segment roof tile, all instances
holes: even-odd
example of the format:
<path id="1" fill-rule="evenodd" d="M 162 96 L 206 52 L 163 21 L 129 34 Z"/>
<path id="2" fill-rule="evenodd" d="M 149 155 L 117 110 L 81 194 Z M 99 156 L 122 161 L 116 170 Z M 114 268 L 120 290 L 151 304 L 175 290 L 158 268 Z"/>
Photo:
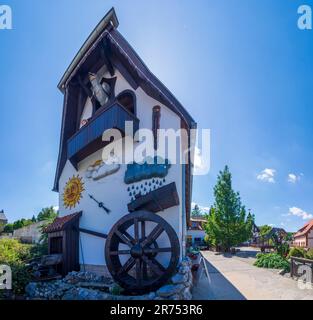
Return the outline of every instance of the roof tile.
<path id="1" fill-rule="evenodd" d="M 313 219 L 312 219 L 301 228 L 298 230 L 294 236 L 295 237 L 297 237 L 305 235 L 312 229 L 313 225 Z"/>
<path id="2" fill-rule="evenodd" d="M 75 213 L 61 217 L 57 217 L 53 222 L 44 229 L 44 232 L 47 233 L 62 231 L 82 216 L 82 212 L 77 212 Z"/>

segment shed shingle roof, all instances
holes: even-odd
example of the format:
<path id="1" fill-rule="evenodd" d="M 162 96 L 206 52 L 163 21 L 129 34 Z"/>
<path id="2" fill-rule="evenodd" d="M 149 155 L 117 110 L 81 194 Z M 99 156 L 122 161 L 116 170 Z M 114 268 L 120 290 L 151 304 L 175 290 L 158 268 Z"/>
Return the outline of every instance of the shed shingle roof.
<path id="1" fill-rule="evenodd" d="M 44 229 L 44 232 L 47 233 L 62 231 L 68 227 L 68 226 L 72 225 L 75 221 L 81 217 L 82 213 L 83 212 L 78 212 L 65 216 L 61 217 L 57 217 L 53 222 Z"/>

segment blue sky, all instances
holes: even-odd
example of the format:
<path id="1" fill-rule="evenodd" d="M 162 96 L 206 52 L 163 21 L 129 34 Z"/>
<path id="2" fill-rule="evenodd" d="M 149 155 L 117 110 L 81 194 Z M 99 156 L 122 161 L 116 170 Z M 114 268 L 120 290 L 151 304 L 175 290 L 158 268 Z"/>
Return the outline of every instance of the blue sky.
<path id="1" fill-rule="evenodd" d="M 107 11 L 114 5 L 120 22 L 119 30 L 127 39 L 150 68 L 165 84 L 191 113 L 198 123 L 199 128 L 211 128 L 211 169 L 208 175 L 194 178 L 193 201 L 207 208 L 213 203 L 213 189 L 218 171 L 228 164 L 233 175 L 233 187 L 240 192 L 243 202 L 256 216 L 257 224 L 274 224 L 295 232 L 313 213 L 312 193 L 313 187 L 312 109 L 313 95 L 313 31 L 302 31 L 297 28 L 297 7 L 302 4 L 313 5 L 312 0 L 245 0 L 149 1 L 129 0 L 115 1 L 91 0 L 87 2 L 74 0 L 60 1 L 37 0 L 19 1 L 7 0 L 2 2 L 11 6 L 13 11 L 13 30 L 7 31 L 0 30 L 0 101 L 2 121 L 0 128 L 1 161 L 0 172 L 0 204 L 11 221 L 23 217 L 30 217 L 43 207 L 57 204 L 57 194 L 51 191 L 54 177 L 58 148 L 62 107 L 62 96 L 56 86 L 66 68 L 88 35 Z"/>

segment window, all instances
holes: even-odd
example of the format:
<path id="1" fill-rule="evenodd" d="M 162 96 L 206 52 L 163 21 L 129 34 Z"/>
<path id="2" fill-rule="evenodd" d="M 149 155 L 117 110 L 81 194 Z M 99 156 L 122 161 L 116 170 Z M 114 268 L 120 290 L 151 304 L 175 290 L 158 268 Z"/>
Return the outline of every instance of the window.
<path id="1" fill-rule="evenodd" d="M 192 222 L 192 228 L 197 228 L 198 225 L 197 222 Z"/>
<path id="2" fill-rule="evenodd" d="M 80 121 L 80 128 L 88 123 L 89 119 L 92 117 L 93 111 L 93 107 L 91 99 L 88 96 L 84 107 L 83 110 Z"/>
<path id="3" fill-rule="evenodd" d="M 136 104 L 135 98 L 135 94 L 132 91 L 128 90 L 126 91 L 124 91 L 117 96 L 117 101 L 126 109 L 131 113 L 135 115 L 136 113 L 136 108 L 135 104 Z"/>
<path id="4" fill-rule="evenodd" d="M 154 150 L 157 150 L 158 142 L 158 131 L 160 128 L 160 124 L 161 110 L 160 106 L 155 106 L 153 107 L 152 118 L 152 128 L 154 139 Z"/>

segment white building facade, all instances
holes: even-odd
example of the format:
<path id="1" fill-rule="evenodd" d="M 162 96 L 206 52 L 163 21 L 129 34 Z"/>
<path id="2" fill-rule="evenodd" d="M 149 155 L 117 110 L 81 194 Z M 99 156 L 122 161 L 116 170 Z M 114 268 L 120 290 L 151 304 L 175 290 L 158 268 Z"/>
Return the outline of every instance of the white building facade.
<path id="1" fill-rule="evenodd" d="M 59 156 L 54 188 L 59 194 L 59 207 L 60 217 L 49 230 L 51 253 L 62 249 L 65 256 L 75 256 L 72 251 L 78 251 L 79 264 L 82 268 L 94 271 L 107 272 L 107 265 L 112 276 L 118 277 L 113 269 L 118 265 L 126 270 L 128 282 L 139 281 L 137 272 L 141 268 L 146 273 L 145 282 L 158 274 L 158 268 L 164 273 L 173 272 L 173 265 L 184 256 L 187 227 L 189 223 L 190 212 L 192 177 L 190 130 L 196 128 L 196 124 L 188 113 L 165 87 L 147 68 L 127 42 L 116 30 L 118 23 L 114 10 L 110 10 L 89 37 L 67 70 L 58 86 L 64 95 L 64 103 Z M 178 131 L 182 129 L 187 133 L 187 139 L 179 137 L 175 150 L 176 161 L 169 157 L 169 153 L 173 154 L 173 150 L 166 149 L 162 157 L 156 158 L 156 151 L 160 145 L 160 129 Z M 133 159 L 136 148 L 144 145 L 142 140 L 135 134 L 138 129 L 147 129 L 152 132 L 153 156 L 143 155 L 141 162 L 126 160 Z M 111 136 L 111 143 L 104 141 L 103 132 L 107 137 L 114 133 L 111 129 L 116 129 L 122 135 L 118 138 Z M 66 233 L 72 220 L 76 218 L 75 227 L 71 227 L 76 233 L 70 236 Z M 125 128 L 126 121 L 132 124 L 133 133 L 129 132 Z M 119 254 L 119 262 L 111 257 Z M 128 229 L 128 222 L 124 223 L 125 217 L 131 221 Z M 67 272 L 74 262 L 68 262 Z M 112 151 L 108 155 L 103 149 Z M 111 250 L 115 246 L 117 254 Z M 158 230 L 158 225 L 162 226 L 162 230 Z M 118 245 L 114 245 L 118 241 L 122 242 Z M 135 274 L 132 279 L 129 274 Z"/>

